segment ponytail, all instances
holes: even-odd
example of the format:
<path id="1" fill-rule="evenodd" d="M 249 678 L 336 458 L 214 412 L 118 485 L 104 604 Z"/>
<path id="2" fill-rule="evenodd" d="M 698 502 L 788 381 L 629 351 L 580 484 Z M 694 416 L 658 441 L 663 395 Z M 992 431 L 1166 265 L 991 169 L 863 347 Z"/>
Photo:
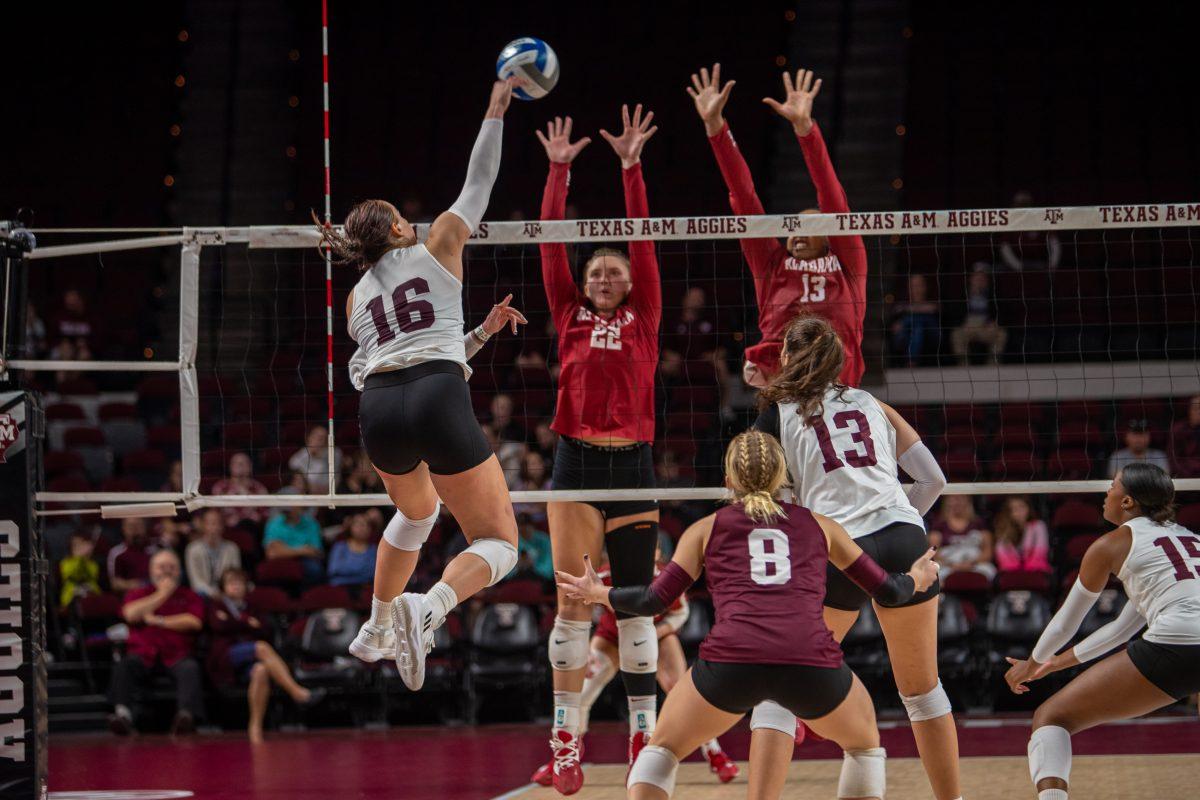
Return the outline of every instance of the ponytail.
<path id="1" fill-rule="evenodd" d="M 746 515 L 758 523 L 769 523 L 778 517 L 786 516 L 782 508 L 775 499 L 775 495 L 787 480 L 786 464 L 782 447 L 774 437 L 761 431 L 751 430 L 738 435 L 730 444 L 725 455 L 725 469 L 728 482 L 734 494 L 733 502 L 741 504 Z"/>
<path id="2" fill-rule="evenodd" d="M 797 404 L 797 414 L 806 419 L 821 414 L 824 394 L 830 386 L 841 386 L 837 382 L 845 361 L 844 350 L 840 339 L 830 323 L 822 318 L 806 314 L 797 317 L 789 325 L 784 335 L 783 350 L 783 363 L 779 372 L 760 393 L 758 402 L 761 409 L 774 404 L 787 402 Z"/>
<path id="3" fill-rule="evenodd" d="M 1138 505 L 1143 515 L 1160 524 L 1174 522 L 1176 517 L 1176 506 L 1174 502 L 1175 491 L 1172 479 L 1162 468 L 1148 462 L 1134 462 L 1125 465 L 1120 471 L 1120 479 L 1125 491 Z"/>
<path id="4" fill-rule="evenodd" d="M 334 263 L 354 266 L 361 271 L 367 270 L 388 252 L 400 245 L 391 227 L 400 219 L 399 213 L 391 203 L 383 200 L 367 200 L 359 203 L 352 208 L 341 231 L 322 224 L 313 211 L 312 218 L 317 225 L 321 236 L 321 248 L 330 250 Z"/>

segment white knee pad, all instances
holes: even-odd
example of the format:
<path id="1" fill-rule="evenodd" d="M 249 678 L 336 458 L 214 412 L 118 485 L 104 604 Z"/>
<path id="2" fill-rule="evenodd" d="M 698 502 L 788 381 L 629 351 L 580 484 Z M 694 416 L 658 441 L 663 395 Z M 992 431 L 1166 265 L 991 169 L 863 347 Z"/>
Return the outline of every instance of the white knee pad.
<path id="1" fill-rule="evenodd" d="M 618 635 L 619 666 L 621 671 L 633 674 L 651 673 L 657 671 L 658 643 L 657 632 L 651 617 L 634 617 L 617 621 Z"/>
<path id="2" fill-rule="evenodd" d="M 767 700 L 755 706 L 751 714 L 750 725 L 751 731 L 762 729 L 774 730 L 794 738 L 797 731 L 797 719 L 794 714 L 775 702 Z"/>
<path id="3" fill-rule="evenodd" d="M 679 760 L 671 751 L 659 746 L 649 745 L 643 747 L 629 772 L 627 780 L 627 789 L 637 784 L 648 784 L 664 790 L 668 797 L 672 796 L 675 786 Z"/>
<path id="4" fill-rule="evenodd" d="M 1033 731 L 1028 747 L 1028 757 L 1031 778 L 1035 786 L 1044 778 L 1058 778 L 1068 783 L 1071 768 L 1072 754 L 1070 735 L 1064 728 L 1056 726 L 1045 726 Z"/>
<path id="5" fill-rule="evenodd" d="M 886 790 L 886 750 L 880 747 L 870 749 L 845 751 L 839 782 L 837 797 L 842 798 L 883 798 Z"/>
<path id="6" fill-rule="evenodd" d="M 935 688 L 921 695 L 911 696 L 900 695 L 907 712 L 910 721 L 914 722 L 935 719 L 951 713 L 953 708 L 939 678 Z"/>
<path id="7" fill-rule="evenodd" d="M 617 667 L 605 652 L 593 649 L 590 653 L 588 664 L 588 672 L 586 676 L 581 694 L 581 707 L 590 708 L 603 690 L 617 673 Z"/>
<path id="8" fill-rule="evenodd" d="M 518 559 L 518 551 L 514 545 L 502 539 L 490 538 L 480 538 L 472 542 L 464 551 L 483 559 L 491 569 L 491 577 L 488 586 L 494 585 L 506 576 L 516 564 Z"/>
<path id="9" fill-rule="evenodd" d="M 581 669 L 587 666 L 589 654 L 589 637 L 591 625 L 589 621 L 572 620 L 556 617 L 554 626 L 551 632 L 548 647 L 548 655 L 553 669 L 563 671 Z"/>
<path id="10" fill-rule="evenodd" d="M 439 515 L 441 506 L 439 502 L 431 515 L 423 519 L 413 520 L 406 517 L 401 511 L 397 510 L 394 516 L 384 529 L 383 538 L 390 545 L 398 549 L 408 551 L 419 551 L 429 536 Z"/>

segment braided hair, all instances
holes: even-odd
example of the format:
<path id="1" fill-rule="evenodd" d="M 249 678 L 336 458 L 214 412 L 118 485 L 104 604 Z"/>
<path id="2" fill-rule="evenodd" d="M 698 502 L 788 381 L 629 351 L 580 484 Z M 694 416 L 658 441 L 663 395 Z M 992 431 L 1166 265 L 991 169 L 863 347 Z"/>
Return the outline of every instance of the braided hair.
<path id="1" fill-rule="evenodd" d="M 784 453 L 781 445 L 772 435 L 756 430 L 749 430 L 736 436 L 728 447 L 725 458 L 725 469 L 727 482 L 734 495 L 732 502 L 741 504 L 746 514 L 755 522 L 768 523 L 786 514 L 775 499 L 775 495 L 786 481 L 787 471 Z"/>

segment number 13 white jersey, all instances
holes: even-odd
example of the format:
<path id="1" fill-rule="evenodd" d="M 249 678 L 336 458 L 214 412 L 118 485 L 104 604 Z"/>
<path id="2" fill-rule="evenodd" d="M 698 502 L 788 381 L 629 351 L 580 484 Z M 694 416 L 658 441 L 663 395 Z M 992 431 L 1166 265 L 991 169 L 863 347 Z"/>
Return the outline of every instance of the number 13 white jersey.
<path id="1" fill-rule="evenodd" d="M 1129 554 L 1118 573 L 1130 602 L 1149 623 L 1143 639 L 1160 644 L 1185 645 L 1200 645 L 1200 536 L 1175 523 L 1157 523 L 1146 517 L 1138 517 L 1125 523 L 1132 531 L 1132 542 Z"/>
<path id="2" fill-rule="evenodd" d="M 434 258 L 423 243 L 391 250 L 365 272 L 353 291 L 353 305 L 347 331 L 359 346 L 348 366 L 354 387 L 361 391 L 366 377 L 374 372 L 408 367 L 434 360 L 447 360 L 462 364 L 466 378 L 471 374 L 466 362 L 462 302 L 462 283 Z"/>
<path id="3" fill-rule="evenodd" d="M 892 523 L 905 522 L 925 528 L 921 516 L 908 500 L 899 481 L 896 457 L 896 432 L 873 396 L 862 390 L 851 388 L 840 390 L 831 387 L 824 396 L 821 416 L 806 420 L 798 416 L 796 403 L 778 403 L 780 435 L 797 503 L 838 522 L 855 538 L 872 533 Z"/>

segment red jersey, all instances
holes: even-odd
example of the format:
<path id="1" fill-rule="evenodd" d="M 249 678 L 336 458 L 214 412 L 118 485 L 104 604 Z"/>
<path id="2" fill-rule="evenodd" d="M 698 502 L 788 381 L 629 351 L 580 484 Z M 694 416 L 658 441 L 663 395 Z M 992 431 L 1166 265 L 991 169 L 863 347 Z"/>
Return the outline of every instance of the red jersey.
<path id="1" fill-rule="evenodd" d="M 796 315 L 807 311 L 828 319 L 843 342 L 846 358 L 840 382 L 857 388 L 865 368 L 861 351 L 866 300 L 867 259 L 861 236 L 829 236 L 829 253 L 816 259 L 796 260 L 777 238 L 739 240 L 754 279 L 762 341 L 746 349 L 746 358 L 770 377 L 777 372 L 784 328 Z M 765 212 L 755 190 L 749 169 L 727 126 L 709 140 L 730 194 L 732 212 L 741 215 L 761 215 Z M 848 200 L 833 168 L 819 128 L 815 122 L 808 136 L 797 137 L 809 172 L 816 188 L 821 213 L 849 213 Z"/>
<path id="2" fill-rule="evenodd" d="M 127 652 L 139 656 L 147 667 L 152 667 L 157 662 L 168 668 L 193 654 L 195 634 L 170 630 L 141 623 L 129 625 Z M 204 601 L 195 593 L 186 587 L 178 587 L 153 613 L 164 618 L 188 612 L 202 622 L 206 617 Z M 157 590 L 149 585 L 128 592 L 123 599 L 125 605 L 153 594 Z"/>
<path id="3" fill-rule="evenodd" d="M 606 437 L 652 442 L 655 434 L 654 384 L 658 358 L 658 334 L 662 311 L 660 278 L 654 243 L 647 241 L 629 242 L 632 289 L 612 319 L 606 320 L 595 313 L 573 279 L 564 243 L 539 244 L 544 284 L 558 339 L 560 371 L 556 411 L 551 428 L 560 434 L 576 438 Z M 551 163 L 540 214 L 543 220 L 564 219 L 569 177 L 569 164 Z M 631 218 L 650 216 L 641 167 L 639 163 L 623 172 L 626 213 Z"/>
<path id="4" fill-rule="evenodd" d="M 704 554 L 704 566 L 717 620 L 700 647 L 700 657 L 717 662 L 768 664 L 798 664 L 822 667 L 838 667 L 843 655 L 823 619 L 828 547 L 824 533 L 808 509 L 783 502 L 784 516 L 765 526 L 755 522 L 736 504 L 718 510 Z"/>

